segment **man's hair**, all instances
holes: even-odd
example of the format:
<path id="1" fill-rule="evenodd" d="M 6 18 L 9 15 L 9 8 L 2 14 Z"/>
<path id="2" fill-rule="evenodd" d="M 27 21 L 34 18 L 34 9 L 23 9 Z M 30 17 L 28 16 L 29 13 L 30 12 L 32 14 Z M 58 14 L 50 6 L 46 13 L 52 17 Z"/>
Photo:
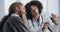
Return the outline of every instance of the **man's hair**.
<path id="1" fill-rule="evenodd" d="M 14 8 L 18 7 L 19 9 L 20 5 L 24 5 L 23 4 L 19 2 L 15 2 L 12 4 L 11 5 L 9 8 L 9 15 L 10 15 L 14 13 L 15 13 L 16 9 Z"/>
<path id="2" fill-rule="evenodd" d="M 43 7 L 41 2 L 37 1 L 32 1 L 28 3 L 25 5 L 25 6 L 27 14 L 27 18 L 32 18 L 31 10 L 30 6 L 31 8 L 31 5 L 34 5 L 38 7 L 39 14 L 41 14 Z"/>
<path id="3" fill-rule="evenodd" d="M 12 4 L 11 5 L 9 8 L 9 14 L 3 17 L 0 24 L 0 30 L 1 30 L 4 24 L 9 17 L 10 15 L 11 17 L 11 14 L 15 13 L 15 7 L 20 7 L 18 6 L 23 4 L 19 2 L 15 2 Z"/>

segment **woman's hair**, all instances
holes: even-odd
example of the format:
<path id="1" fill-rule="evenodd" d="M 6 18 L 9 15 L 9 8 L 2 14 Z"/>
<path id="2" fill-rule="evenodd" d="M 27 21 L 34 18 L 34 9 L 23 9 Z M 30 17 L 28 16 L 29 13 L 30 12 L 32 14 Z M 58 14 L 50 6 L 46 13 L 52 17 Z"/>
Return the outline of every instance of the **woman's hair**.
<path id="1" fill-rule="evenodd" d="M 15 13 L 15 11 L 16 9 L 14 8 L 18 7 L 18 9 L 20 5 L 21 5 L 23 4 L 19 2 L 15 2 L 12 4 L 11 5 L 9 8 L 9 14 L 3 17 L 0 25 L 1 25 L 0 28 L 0 30 L 3 26 L 3 25 L 9 17 L 10 15 L 11 17 L 11 14 Z"/>
<path id="2" fill-rule="evenodd" d="M 28 3 L 25 5 L 25 6 L 27 14 L 27 18 L 30 19 L 32 19 L 31 8 L 30 9 L 31 5 L 34 5 L 38 7 L 39 14 L 41 14 L 43 7 L 41 2 L 37 1 L 32 1 Z"/>

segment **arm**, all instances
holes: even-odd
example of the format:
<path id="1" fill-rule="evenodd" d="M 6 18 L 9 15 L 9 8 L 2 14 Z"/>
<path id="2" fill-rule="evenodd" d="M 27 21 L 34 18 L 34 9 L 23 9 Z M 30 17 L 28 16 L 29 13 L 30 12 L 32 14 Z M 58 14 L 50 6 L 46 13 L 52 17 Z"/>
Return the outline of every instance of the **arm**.
<path id="1" fill-rule="evenodd" d="M 49 26 L 53 32 L 57 32 L 59 29 L 58 30 L 59 26 L 57 20 L 57 18 L 55 14 L 52 14 L 52 16 L 50 20 L 49 18 L 50 22 L 49 20 L 50 25 Z"/>
<path id="2" fill-rule="evenodd" d="M 49 23 L 47 22 L 45 22 L 42 29 L 43 32 L 47 29 L 48 29 L 49 25 Z"/>
<path id="3" fill-rule="evenodd" d="M 54 14 L 53 13 L 51 19 L 54 24 L 57 25 L 58 25 L 57 18 L 58 17 Z"/>
<path id="4" fill-rule="evenodd" d="M 31 32 L 36 32 L 36 29 L 34 28 L 30 19 L 28 19 L 28 21 L 27 26 L 30 31 Z"/>
<path id="5" fill-rule="evenodd" d="M 22 14 L 22 18 L 24 22 L 24 25 L 27 26 L 27 18 L 25 14 Z"/>
<path id="6" fill-rule="evenodd" d="M 27 26 L 27 21 L 26 12 L 24 7 L 21 7 L 21 13 L 23 21 L 25 26 Z"/>

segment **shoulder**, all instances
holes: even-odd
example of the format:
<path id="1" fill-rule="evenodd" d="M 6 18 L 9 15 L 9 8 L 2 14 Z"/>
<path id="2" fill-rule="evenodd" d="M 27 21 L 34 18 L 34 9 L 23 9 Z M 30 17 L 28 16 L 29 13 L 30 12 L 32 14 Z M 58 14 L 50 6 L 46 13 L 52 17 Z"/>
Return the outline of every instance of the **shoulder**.
<path id="1" fill-rule="evenodd" d="M 21 19 L 18 17 L 9 17 L 6 22 L 9 23 L 13 23 L 20 22 Z"/>
<path id="2" fill-rule="evenodd" d="M 29 24 L 30 23 L 33 22 L 29 19 L 27 20 Z"/>
<path id="3" fill-rule="evenodd" d="M 9 17 L 8 20 L 12 20 L 10 21 L 15 20 L 21 20 L 23 18 L 19 17 Z"/>

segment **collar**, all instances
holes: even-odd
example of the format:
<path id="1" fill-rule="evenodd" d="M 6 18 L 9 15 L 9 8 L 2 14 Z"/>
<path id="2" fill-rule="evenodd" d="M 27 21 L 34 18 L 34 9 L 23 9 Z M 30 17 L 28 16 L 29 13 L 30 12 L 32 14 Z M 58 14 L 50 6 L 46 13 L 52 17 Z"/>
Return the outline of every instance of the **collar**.
<path id="1" fill-rule="evenodd" d="M 39 22 L 41 19 L 41 15 L 39 15 Z M 34 17 L 33 16 L 32 20 L 36 21 Z"/>
<path id="2" fill-rule="evenodd" d="M 14 13 L 10 16 L 14 16 L 21 17 L 15 13 Z"/>

